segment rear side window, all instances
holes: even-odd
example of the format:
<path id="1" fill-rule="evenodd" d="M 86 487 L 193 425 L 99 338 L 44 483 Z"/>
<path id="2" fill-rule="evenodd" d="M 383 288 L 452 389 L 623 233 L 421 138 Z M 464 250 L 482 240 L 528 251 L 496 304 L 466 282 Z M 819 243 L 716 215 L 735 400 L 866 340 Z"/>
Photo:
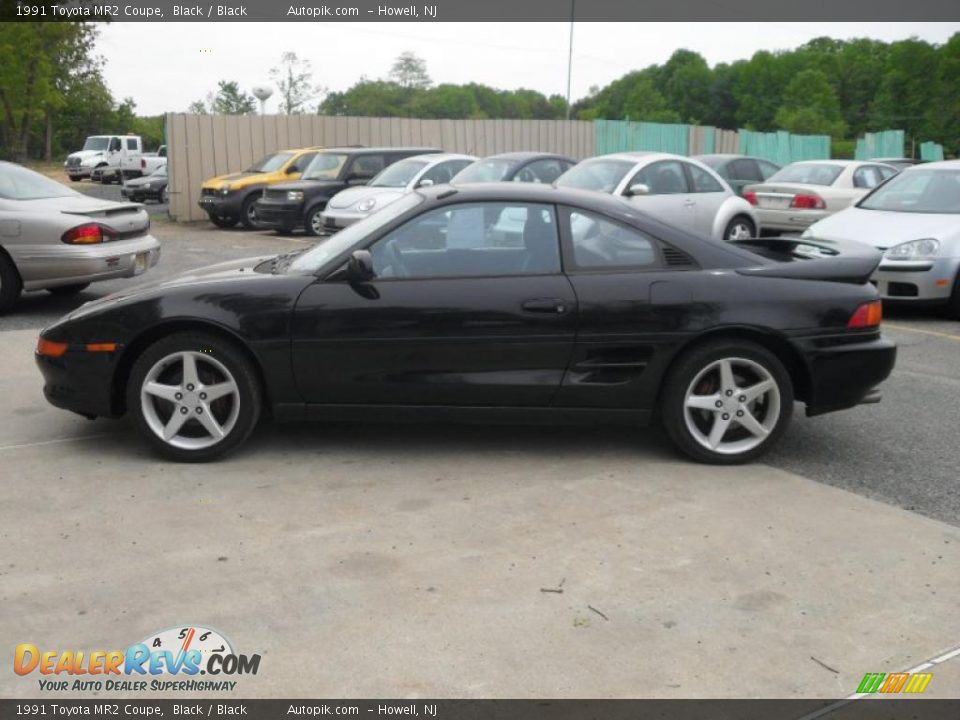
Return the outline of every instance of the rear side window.
<path id="1" fill-rule="evenodd" d="M 751 159 L 744 158 L 731 161 L 728 165 L 727 177 L 731 179 L 744 181 L 759 182 L 763 180 L 758 163 Z"/>
<path id="2" fill-rule="evenodd" d="M 692 183 L 692 191 L 698 193 L 711 193 L 722 192 L 725 190 L 716 179 L 706 171 L 701 168 L 685 162 L 685 166 L 689 172 Z"/>
<path id="3" fill-rule="evenodd" d="M 126 144 L 127 150 L 137 150 L 137 140 L 134 138 L 127 138 Z"/>
<path id="4" fill-rule="evenodd" d="M 622 225 L 597 214 L 580 209 L 569 209 L 564 214 L 567 219 L 572 246 L 575 265 L 581 269 L 650 268 L 659 266 L 659 260 L 656 240 L 637 229 Z"/>
<path id="5" fill-rule="evenodd" d="M 356 177 L 368 178 L 372 178 L 385 168 L 385 160 L 383 155 L 364 155 L 356 158 L 354 161 L 349 174 Z"/>
<path id="6" fill-rule="evenodd" d="M 873 188 L 880 184 L 884 178 L 881 172 L 882 168 L 879 166 L 870 165 L 860 167 L 854 172 L 853 179 L 854 186 L 858 188 Z"/>
<path id="7" fill-rule="evenodd" d="M 689 192 L 685 174 L 680 162 L 670 160 L 652 163 L 639 171 L 630 182 L 628 187 L 637 184 L 643 184 L 647 186 L 650 194 L 673 194 Z"/>

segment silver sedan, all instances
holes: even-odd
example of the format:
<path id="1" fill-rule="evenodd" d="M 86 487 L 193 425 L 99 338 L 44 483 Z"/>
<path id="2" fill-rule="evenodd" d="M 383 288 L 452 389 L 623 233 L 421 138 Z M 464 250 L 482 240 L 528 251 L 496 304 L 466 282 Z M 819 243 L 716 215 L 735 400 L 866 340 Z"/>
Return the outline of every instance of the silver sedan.
<path id="1" fill-rule="evenodd" d="M 16 164 L 0 161 L 0 313 L 8 311 L 14 304 L 22 291 L 47 290 L 56 294 L 71 294 L 81 291 L 92 282 L 138 275 L 155 265 L 159 258 L 159 241 L 151 235 L 149 218 L 142 205 L 131 203 L 120 203 L 92 198 L 74 191 L 40 174 Z"/>
<path id="2" fill-rule="evenodd" d="M 759 228 L 754 211 L 748 202 L 737 196 L 728 184 L 713 170 L 702 163 L 682 156 L 655 152 L 625 152 L 596 157 L 581 162 L 563 174 L 556 182 L 556 186 L 592 190 L 626 197 L 639 208 L 661 221 L 692 233 L 718 240 L 734 240 L 755 237 Z"/>

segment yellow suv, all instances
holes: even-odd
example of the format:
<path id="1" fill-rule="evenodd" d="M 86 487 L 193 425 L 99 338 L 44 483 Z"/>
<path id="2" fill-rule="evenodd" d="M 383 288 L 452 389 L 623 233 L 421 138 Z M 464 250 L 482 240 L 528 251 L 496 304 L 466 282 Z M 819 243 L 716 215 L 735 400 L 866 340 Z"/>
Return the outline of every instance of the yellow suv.
<path id="1" fill-rule="evenodd" d="M 249 168 L 241 172 L 210 178 L 202 184 L 199 205 L 208 215 L 213 224 L 221 228 L 232 228 L 239 220 L 247 229 L 258 228 L 255 205 L 265 187 L 279 183 L 298 179 L 304 170 L 323 147 L 281 150 L 271 153 Z"/>

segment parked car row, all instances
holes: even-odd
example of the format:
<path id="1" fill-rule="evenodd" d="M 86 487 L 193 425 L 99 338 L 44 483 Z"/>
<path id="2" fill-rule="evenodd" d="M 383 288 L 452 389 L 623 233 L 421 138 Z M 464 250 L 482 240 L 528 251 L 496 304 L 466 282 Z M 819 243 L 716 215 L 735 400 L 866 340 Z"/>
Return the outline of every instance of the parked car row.
<path id="1" fill-rule="evenodd" d="M 64 163 L 64 169 L 70 180 L 75 182 L 89 177 L 92 181 L 108 184 L 151 174 L 166 162 L 166 145 L 161 145 L 155 153 L 144 152 L 142 137 L 134 135 L 99 135 L 86 138 L 83 148 L 68 155 Z"/>

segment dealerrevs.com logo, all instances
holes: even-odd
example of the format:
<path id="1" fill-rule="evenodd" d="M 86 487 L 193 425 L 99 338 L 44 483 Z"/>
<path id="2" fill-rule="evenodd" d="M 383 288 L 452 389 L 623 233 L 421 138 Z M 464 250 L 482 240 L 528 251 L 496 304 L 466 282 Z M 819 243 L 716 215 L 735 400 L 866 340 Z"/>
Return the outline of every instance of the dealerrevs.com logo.
<path id="1" fill-rule="evenodd" d="M 109 691 L 123 692 L 140 691 L 234 691 L 238 682 L 227 677 L 257 674 L 261 658 L 259 654 L 247 655 L 235 653 L 232 643 L 221 633 L 206 627 L 194 625 L 169 628 L 153 634 L 123 650 L 70 650 L 42 649 L 31 643 L 18 644 L 15 648 L 13 670 L 19 676 L 38 676 L 39 689 L 43 691 Z"/>

